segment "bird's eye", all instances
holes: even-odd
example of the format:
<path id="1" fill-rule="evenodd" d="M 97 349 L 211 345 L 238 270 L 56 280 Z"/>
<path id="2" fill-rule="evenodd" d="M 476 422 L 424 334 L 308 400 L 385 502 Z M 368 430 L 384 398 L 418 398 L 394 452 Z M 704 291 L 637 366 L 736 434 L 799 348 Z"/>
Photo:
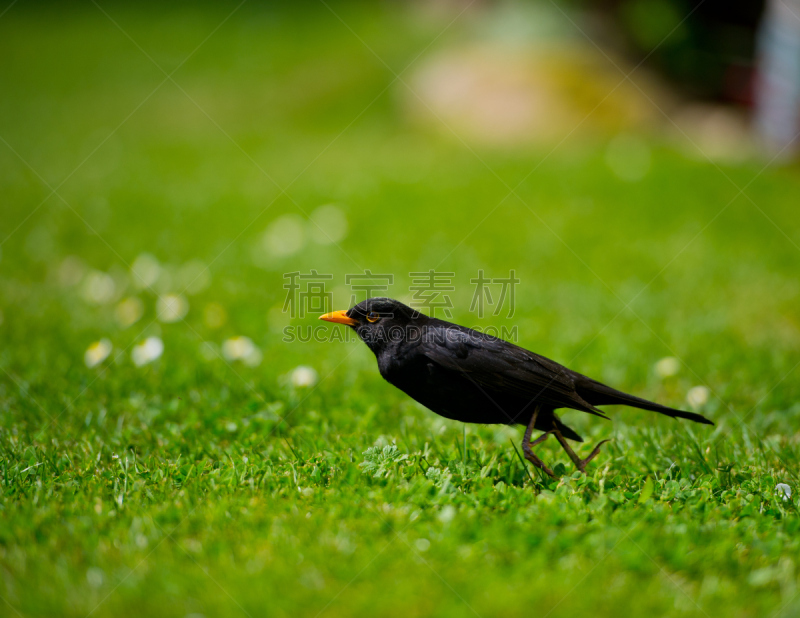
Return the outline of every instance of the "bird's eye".
<path id="1" fill-rule="evenodd" d="M 373 323 L 379 320 L 381 318 L 378 314 L 374 312 L 370 312 L 366 317 L 366 318 L 369 322 Z"/>

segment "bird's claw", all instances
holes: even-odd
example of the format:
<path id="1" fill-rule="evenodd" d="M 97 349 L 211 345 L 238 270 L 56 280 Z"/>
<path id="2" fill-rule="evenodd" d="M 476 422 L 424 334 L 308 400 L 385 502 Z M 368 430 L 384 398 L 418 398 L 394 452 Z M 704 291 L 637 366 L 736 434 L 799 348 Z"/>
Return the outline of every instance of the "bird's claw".
<path id="1" fill-rule="evenodd" d="M 575 462 L 576 466 L 583 474 L 586 474 L 585 469 L 586 465 L 594 459 L 598 455 L 603 444 L 610 441 L 610 439 L 604 439 L 596 445 L 590 455 L 583 459 Z"/>
<path id="2" fill-rule="evenodd" d="M 603 444 L 609 441 L 608 439 L 603 440 L 597 444 L 591 453 L 586 458 L 582 459 L 577 455 L 558 429 L 555 429 L 553 432 L 557 439 L 576 467 L 581 473 L 586 474 L 585 469 L 587 464 L 593 460 L 598 455 Z"/>

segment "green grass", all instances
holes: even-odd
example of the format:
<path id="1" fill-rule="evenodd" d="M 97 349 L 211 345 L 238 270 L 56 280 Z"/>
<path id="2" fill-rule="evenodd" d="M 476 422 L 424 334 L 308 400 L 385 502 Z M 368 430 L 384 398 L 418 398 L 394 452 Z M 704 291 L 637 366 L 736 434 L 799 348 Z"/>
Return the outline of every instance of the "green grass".
<path id="1" fill-rule="evenodd" d="M 646 137 L 652 168 L 638 184 L 619 181 L 604 161 L 607 137 L 574 137 L 560 146 L 490 148 L 418 126 L 404 113 L 403 86 L 387 68 L 324 6 L 308 3 L 293 11 L 246 4 L 203 42 L 236 5 L 178 9 L 102 6 L 177 83 L 177 87 L 95 6 L 45 12 L 20 1 L 0 19 L 0 191 L 3 242 L 0 263 L 0 614 L 11 616 L 353 615 L 550 616 L 596 615 L 787 616 L 800 612 L 798 586 L 798 350 L 800 343 L 798 169 L 763 169 L 761 161 L 723 168 L 689 159 L 658 137 Z M 702 411 L 718 423 L 714 429 L 612 407 L 612 423 L 570 412 L 564 415 L 591 443 L 613 438 L 586 476 L 547 482 L 521 463 L 511 444 L 522 437 L 517 429 L 460 425 L 435 417 L 381 380 L 371 353 L 360 342 L 283 342 L 283 273 L 313 269 L 333 274 L 335 309 L 347 304 L 344 275 L 365 269 L 396 275 L 390 294 L 407 298 L 411 271 L 454 271 L 454 321 L 472 325 L 516 326 L 520 344 L 631 392 L 681 407 L 691 386 L 706 385 L 712 394 Z M 407 13 L 396 5 L 334 8 L 395 72 L 405 67 L 448 23 Z M 157 290 L 137 290 L 129 266 L 145 251 L 173 269 L 195 259 L 209 265 L 211 284 L 188 298 L 189 314 L 176 324 L 156 321 Z M 305 214 L 333 202 L 347 215 L 349 233 L 337 246 L 310 243 L 289 258 L 252 258 L 264 230 L 281 214 Z M 491 276 L 518 275 L 516 315 L 480 319 L 467 311 L 479 268 Z M 82 283 L 65 286 L 63 264 L 68 255 L 114 277 L 119 298 L 103 305 L 86 302 Z M 224 361 L 217 352 L 224 340 L 243 334 L 264 353 L 259 366 Z M 476 36 L 478 21 L 458 21 L 421 57 Z M 153 364 L 134 366 L 130 350 L 148 336 L 162 337 L 165 353 Z M 113 316 L 120 297 L 141 298 L 146 312 L 137 323 L 122 329 Z M 109 360 L 91 370 L 82 361 L 87 346 L 103 337 L 115 346 Z M 321 378 L 314 388 L 294 387 L 288 376 L 299 365 L 312 366 Z M 539 449 L 544 460 L 569 472 L 566 458 L 552 439 Z M 653 365 L 666 355 L 681 358 L 679 374 L 660 379 Z M 210 302 L 223 306 L 228 320 L 213 329 L 203 317 Z M 793 488 L 790 502 L 775 496 L 779 481 Z M 312 315 L 293 326 L 319 324 Z"/>

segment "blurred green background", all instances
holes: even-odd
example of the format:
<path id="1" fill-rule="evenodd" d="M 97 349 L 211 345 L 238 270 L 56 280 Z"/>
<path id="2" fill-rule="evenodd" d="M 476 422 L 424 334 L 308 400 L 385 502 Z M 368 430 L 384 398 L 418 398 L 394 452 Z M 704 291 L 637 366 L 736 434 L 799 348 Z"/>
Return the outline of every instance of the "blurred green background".
<path id="1" fill-rule="evenodd" d="M 800 346 L 798 169 L 769 166 L 752 145 L 741 110 L 684 99 L 659 77 L 599 41 L 585 7 L 544 3 L 389 3 L 41 4 L 18 1 L 0 15 L 0 459 L 0 614 L 13 616 L 228 615 L 574 615 L 578 614 L 791 615 L 797 612 L 798 350 Z M 286 272 L 329 273 L 334 310 L 349 304 L 348 273 L 392 273 L 388 295 L 409 301 L 412 271 L 452 271 L 454 322 L 513 329 L 518 343 L 625 390 L 678 407 L 692 407 L 715 419 L 716 428 L 690 426 L 637 411 L 611 408 L 614 423 L 565 414 L 590 443 L 613 437 L 587 478 L 539 479 L 515 455 L 516 428 L 461 426 L 426 411 L 381 380 L 369 349 L 359 342 L 286 340 L 285 327 L 317 327 L 316 314 L 293 318 L 284 312 Z M 518 276 L 514 317 L 469 312 L 479 269 L 490 277 Z M 556 446 L 544 444 L 541 457 L 557 466 L 566 463 Z M 785 501 L 778 482 L 794 491 Z"/>

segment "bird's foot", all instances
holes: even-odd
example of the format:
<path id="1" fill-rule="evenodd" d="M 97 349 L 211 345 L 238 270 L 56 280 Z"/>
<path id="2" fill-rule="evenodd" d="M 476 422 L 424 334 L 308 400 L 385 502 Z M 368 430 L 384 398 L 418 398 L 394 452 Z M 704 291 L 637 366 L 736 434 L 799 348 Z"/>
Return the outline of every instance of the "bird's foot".
<path id="1" fill-rule="evenodd" d="M 585 474 L 586 465 L 594 459 L 598 455 L 603 444 L 611 440 L 606 439 L 598 443 L 587 458 L 582 459 L 576 454 L 558 429 L 552 431 L 565 451 L 581 473 Z"/>
<path id="2" fill-rule="evenodd" d="M 594 459 L 598 455 L 603 444 L 610 441 L 609 439 L 605 439 L 598 443 L 588 457 L 582 460 L 575 462 L 577 467 L 582 473 L 586 474 L 585 469 L 586 465 Z"/>
<path id="3" fill-rule="evenodd" d="M 544 433 L 533 442 L 529 442 L 529 432 L 526 436 L 528 439 L 523 441 L 523 452 L 526 459 L 553 479 L 558 479 L 558 476 L 532 451 L 532 447 L 537 445 L 542 442 L 553 432 L 549 431 Z"/>
<path id="4" fill-rule="evenodd" d="M 526 457 L 528 460 L 554 480 L 557 480 L 559 477 L 540 459 L 534 455 L 531 457 Z"/>

